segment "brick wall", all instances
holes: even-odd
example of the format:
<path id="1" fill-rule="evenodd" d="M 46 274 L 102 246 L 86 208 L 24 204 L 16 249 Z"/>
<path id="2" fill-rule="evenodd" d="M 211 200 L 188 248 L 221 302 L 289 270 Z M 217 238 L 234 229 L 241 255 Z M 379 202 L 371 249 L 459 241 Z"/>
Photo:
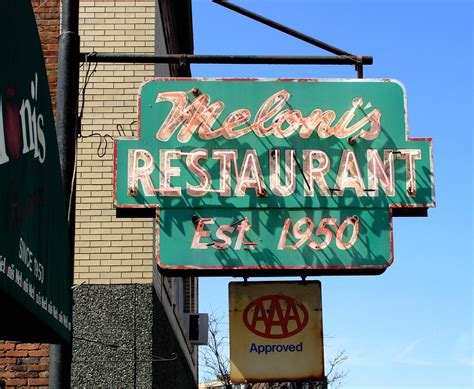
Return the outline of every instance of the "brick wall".
<path id="1" fill-rule="evenodd" d="M 48 78 L 53 109 L 55 112 L 56 102 L 57 76 L 57 66 L 58 42 L 60 31 L 60 0 L 33 0 L 32 5 L 35 15 L 42 46 Z"/>
<path id="2" fill-rule="evenodd" d="M 0 341 L 0 379 L 4 380 L 8 388 L 48 388 L 48 345 Z"/>
<path id="3" fill-rule="evenodd" d="M 91 78 L 86 90 L 82 127 L 82 137 L 78 143 L 75 279 L 75 283 L 105 284 L 152 283 L 152 221 L 148 219 L 117 219 L 113 205 L 113 138 L 119 135 L 118 127 L 122 127 L 128 137 L 136 133 L 137 103 L 137 91 L 143 80 L 154 76 L 154 65 L 99 64 Z M 81 51 L 155 53 L 155 1 L 98 1 L 80 1 L 80 21 Z M 88 64 L 84 64 L 81 71 L 81 88 L 84 84 Z"/>

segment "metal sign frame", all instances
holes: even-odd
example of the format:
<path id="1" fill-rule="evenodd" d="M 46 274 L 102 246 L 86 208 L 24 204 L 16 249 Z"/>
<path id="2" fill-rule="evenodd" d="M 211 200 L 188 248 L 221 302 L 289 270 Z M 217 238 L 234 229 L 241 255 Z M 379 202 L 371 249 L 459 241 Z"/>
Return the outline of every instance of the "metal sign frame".
<path id="1" fill-rule="evenodd" d="M 323 322 L 321 286 L 320 281 L 267 281 L 263 282 L 232 282 L 228 284 L 229 294 L 230 376 L 232 383 L 303 381 L 325 381 L 323 337 Z"/>

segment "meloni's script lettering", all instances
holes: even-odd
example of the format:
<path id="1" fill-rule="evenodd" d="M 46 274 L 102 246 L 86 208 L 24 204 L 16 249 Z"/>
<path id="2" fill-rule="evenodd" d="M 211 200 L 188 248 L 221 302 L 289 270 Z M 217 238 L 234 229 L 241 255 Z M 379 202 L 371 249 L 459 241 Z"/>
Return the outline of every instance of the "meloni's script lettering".
<path id="1" fill-rule="evenodd" d="M 174 133 L 178 131 L 177 140 L 182 143 L 187 143 L 196 132 L 201 139 L 209 140 L 221 137 L 228 139 L 235 139 L 251 132 L 260 137 L 266 137 L 272 135 L 278 138 L 285 138 L 297 132 L 301 138 L 308 139 L 315 131 L 321 139 L 333 136 L 340 138 L 344 138 L 354 135 L 363 139 L 372 140 L 379 135 L 381 127 L 380 121 L 381 113 L 376 107 L 369 113 L 364 113 L 364 117 L 352 124 L 357 110 L 361 108 L 364 103 L 363 98 L 355 97 L 352 101 L 352 107 L 343 114 L 336 123 L 336 113 L 332 110 L 323 110 L 316 108 L 304 117 L 300 110 L 285 108 L 290 97 L 290 93 L 285 90 L 281 90 L 268 98 L 260 107 L 254 116 L 253 123 L 249 122 L 252 116 L 250 110 L 243 108 L 231 112 L 223 121 L 219 120 L 224 108 L 224 102 L 218 100 L 213 102 L 208 94 L 201 94 L 190 102 L 188 98 L 188 92 L 175 91 L 158 93 L 155 102 L 169 102 L 173 105 L 168 115 L 156 134 L 156 138 L 161 141 L 168 141 Z M 217 128 L 212 128 L 216 122 L 223 124 Z M 271 119 L 271 124 L 267 124 Z"/>

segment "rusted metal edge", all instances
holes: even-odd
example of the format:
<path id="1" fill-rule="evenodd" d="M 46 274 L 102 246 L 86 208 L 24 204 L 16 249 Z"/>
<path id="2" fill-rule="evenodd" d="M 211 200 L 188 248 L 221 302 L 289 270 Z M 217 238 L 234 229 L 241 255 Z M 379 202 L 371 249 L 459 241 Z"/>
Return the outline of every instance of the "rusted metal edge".
<path id="1" fill-rule="evenodd" d="M 262 378 L 256 377 L 252 377 L 240 380 L 241 379 L 235 380 L 231 380 L 232 384 L 238 385 L 241 384 L 247 384 L 267 382 L 270 383 L 278 383 L 291 381 L 292 382 L 302 382 L 300 383 L 309 382 L 313 384 L 317 382 L 320 384 L 327 384 L 327 377 L 324 375 L 320 377 L 315 375 L 309 375 L 304 377 L 287 379 L 286 377 L 276 378 L 260 377 Z M 320 387 L 327 387 L 325 386 L 317 386 Z"/>
<path id="2" fill-rule="evenodd" d="M 176 54 L 161 55 L 149 54 L 121 53 L 99 53 L 95 52 L 85 53 L 80 53 L 80 62 L 117 63 L 146 63 L 189 64 L 193 63 L 198 64 L 273 64 L 296 65 L 373 65 L 373 56 L 368 56 L 345 55 L 327 56 L 282 56 L 240 55 L 210 55 Z"/>
<path id="3" fill-rule="evenodd" d="M 160 263 L 156 262 L 159 272 L 166 276 L 189 276 L 208 277 L 225 276 L 249 278 L 252 277 L 284 277 L 288 276 L 303 277 L 312 276 L 316 277 L 323 276 L 374 276 L 383 274 L 388 267 L 374 268 L 364 268 L 352 269 L 348 268 L 334 269 L 298 268 L 289 267 L 287 268 L 273 268 L 269 267 L 255 268 L 238 267 L 234 268 L 229 268 L 225 267 L 212 269 L 203 267 L 198 268 L 189 266 L 173 267 L 164 266 Z"/>

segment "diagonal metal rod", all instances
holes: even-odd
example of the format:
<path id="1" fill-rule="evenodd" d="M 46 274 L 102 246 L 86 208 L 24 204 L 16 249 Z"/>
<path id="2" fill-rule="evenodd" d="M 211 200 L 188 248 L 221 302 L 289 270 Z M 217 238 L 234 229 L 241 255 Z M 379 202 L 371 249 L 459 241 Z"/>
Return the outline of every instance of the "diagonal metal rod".
<path id="1" fill-rule="evenodd" d="M 165 63 L 188 64 L 192 63 L 201 64 L 270 64 L 315 65 L 354 65 L 354 63 L 370 65 L 373 64 L 373 57 L 369 56 L 267 56 L 245 55 L 203 55 L 181 54 L 158 55 L 150 54 L 118 53 L 80 53 L 80 61 L 85 62 L 114 63 Z"/>
<path id="2" fill-rule="evenodd" d="M 337 55 L 344 56 L 353 56 L 353 55 L 343 50 L 328 44 L 324 42 L 307 35 L 257 14 L 246 9 L 231 3 L 226 0 L 211 0 L 215 3 L 259 22 L 308 43 L 332 53 Z"/>

